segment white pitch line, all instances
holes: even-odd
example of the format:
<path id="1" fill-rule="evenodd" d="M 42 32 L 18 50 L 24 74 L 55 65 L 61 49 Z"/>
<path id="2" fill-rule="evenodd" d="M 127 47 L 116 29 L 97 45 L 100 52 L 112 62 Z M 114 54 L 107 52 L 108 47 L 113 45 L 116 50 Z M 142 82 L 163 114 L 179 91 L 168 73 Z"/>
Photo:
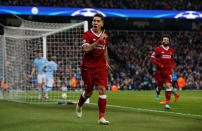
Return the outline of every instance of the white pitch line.
<path id="1" fill-rule="evenodd" d="M 153 112 L 163 113 L 168 114 L 172 114 L 179 115 L 188 116 L 201 117 L 202 119 L 202 115 L 194 114 L 189 114 L 177 112 L 171 112 L 158 110 L 148 109 L 141 108 L 129 107 L 124 106 L 112 105 L 107 105 L 108 107 L 112 107 L 124 109 L 129 109 L 142 111 Z M 97 103 L 96 103 L 90 103 L 88 104 L 97 105 Z"/>
<path id="2" fill-rule="evenodd" d="M 202 99 L 202 97 L 198 96 L 200 97 L 194 97 L 184 96 L 180 96 L 181 99 L 181 97 L 185 98 L 189 98 L 198 99 Z M 142 97 L 149 96 L 151 97 L 155 95 L 135 95 L 138 96 Z M 163 95 L 162 96 L 163 98 Z M 160 95 L 160 97 L 161 97 L 161 96 Z"/>

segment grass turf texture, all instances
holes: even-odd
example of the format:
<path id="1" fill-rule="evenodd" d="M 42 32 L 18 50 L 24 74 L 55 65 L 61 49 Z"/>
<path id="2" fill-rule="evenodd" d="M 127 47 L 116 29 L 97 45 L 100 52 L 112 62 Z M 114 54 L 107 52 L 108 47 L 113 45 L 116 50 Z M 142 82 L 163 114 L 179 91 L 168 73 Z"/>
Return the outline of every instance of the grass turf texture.
<path id="1" fill-rule="evenodd" d="M 75 105 L 67 105 L 45 104 L 26 104 L 3 101 L 0 101 L 0 131 L 64 131 L 109 131 L 153 131 L 180 131 L 178 130 L 189 131 L 191 130 L 196 131 L 202 131 L 202 91 L 185 91 L 179 92 L 181 95 L 178 102 L 174 103 L 174 99 L 173 95 L 170 104 L 171 108 L 169 111 L 164 109 L 164 105 L 160 105 L 158 102 L 165 99 L 163 91 L 159 101 L 154 100 L 155 92 L 153 91 L 123 91 L 121 92 L 107 92 L 107 104 L 113 105 L 117 105 L 127 107 L 133 107 L 129 109 L 127 108 L 120 108 L 108 106 L 105 118 L 111 122 L 111 124 L 107 126 L 99 125 L 97 124 L 98 116 L 98 109 L 97 105 L 87 104 L 84 105 L 83 116 L 82 118 L 76 118 L 75 113 Z M 94 92 L 93 96 L 91 98 L 91 103 L 97 103 L 98 92 Z M 141 109 L 147 109 L 161 111 L 166 111 L 164 112 L 155 112 Z M 199 116 L 186 115 L 189 114 L 195 114 Z M 175 112 L 179 113 L 183 113 L 183 115 L 177 114 Z"/>

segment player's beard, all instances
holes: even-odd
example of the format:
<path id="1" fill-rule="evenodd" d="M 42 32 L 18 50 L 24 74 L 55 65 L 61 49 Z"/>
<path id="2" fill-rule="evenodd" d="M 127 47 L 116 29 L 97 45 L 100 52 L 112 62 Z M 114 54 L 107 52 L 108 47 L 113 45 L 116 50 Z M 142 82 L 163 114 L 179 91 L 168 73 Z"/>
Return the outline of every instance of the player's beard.
<path id="1" fill-rule="evenodd" d="M 164 47 L 168 47 L 169 45 L 169 43 L 167 43 L 163 42 Z"/>

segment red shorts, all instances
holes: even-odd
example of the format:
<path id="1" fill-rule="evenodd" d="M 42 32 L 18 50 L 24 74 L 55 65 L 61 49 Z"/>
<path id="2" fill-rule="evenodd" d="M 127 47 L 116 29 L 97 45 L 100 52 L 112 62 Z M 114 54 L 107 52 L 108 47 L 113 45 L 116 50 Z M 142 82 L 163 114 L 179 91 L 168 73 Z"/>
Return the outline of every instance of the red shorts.
<path id="1" fill-rule="evenodd" d="M 157 70 L 155 74 L 155 81 L 156 79 L 157 86 L 162 86 L 164 82 L 165 83 L 172 83 L 172 72 L 170 71 L 161 71 Z"/>
<path id="2" fill-rule="evenodd" d="M 105 67 L 87 68 L 89 67 L 81 67 L 81 73 L 82 79 L 84 82 L 85 91 L 88 92 L 94 91 L 93 90 L 94 85 L 107 87 L 107 81 L 108 77 L 107 68 Z"/>

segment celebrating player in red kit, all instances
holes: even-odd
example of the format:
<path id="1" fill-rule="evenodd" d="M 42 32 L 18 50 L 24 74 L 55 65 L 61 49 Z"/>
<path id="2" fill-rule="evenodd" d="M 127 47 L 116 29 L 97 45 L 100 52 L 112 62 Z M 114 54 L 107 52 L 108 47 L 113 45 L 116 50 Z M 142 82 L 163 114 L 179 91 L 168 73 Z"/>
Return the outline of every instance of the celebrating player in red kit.
<path id="1" fill-rule="evenodd" d="M 96 86 L 98 90 L 99 94 L 98 102 L 99 112 L 99 118 L 98 123 L 101 124 L 105 124 L 105 125 L 109 124 L 109 121 L 105 120 L 104 115 L 106 108 L 106 96 L 107 78 L 108 76 L 107 69 L 111 69 L 108 63 L 108 59 L 107 46 L 108 36 L 105 32 L 105 29 L 102 33 L 101 27 L 105 26 L 104 25 L 104 17 L 100 14 L 95 14 L 93 18 L 92 25 L 94 27 L 83 34 L 83 39 L 82 46 L 85 53 L 84 54 L 82 62 L 81 71 L 82 79 L 84 82 L 85 92 L 82 93 L 76 107 L 76 114 L 78 118 L 82 117 L 82 109 L 83 105 L 87 99 L 88 98 L 92 95 L 94 86 Z"/>
<path id="2" fill-rule="evenodd" d="M 162 41 L 162 45 L 156 48 L 155 49 L 151 57 L 150 61 L 156 65 L 157 67 L 156 74 L 155 72 L 155 77 L 157 85 L 157 87 L 165 87 L 166 89 L 166 100 L 160 103 L 164 103 L 165 104 L 165 108 L 168 109 L 170 108 L 169 103 L 171 96 L 171 92 L 173 88 L 172 87 L 172 68 L 176 73 L 176 67 L 174 63 L 174 57 L 173 59 L 174 50 L 171 48 L 169 48 L 170 40 L 170 39 L 169 35 L 164 35 Z M 177 98 L 179 97 L 178 93 L 176 96 L 178 96 Z"/>

